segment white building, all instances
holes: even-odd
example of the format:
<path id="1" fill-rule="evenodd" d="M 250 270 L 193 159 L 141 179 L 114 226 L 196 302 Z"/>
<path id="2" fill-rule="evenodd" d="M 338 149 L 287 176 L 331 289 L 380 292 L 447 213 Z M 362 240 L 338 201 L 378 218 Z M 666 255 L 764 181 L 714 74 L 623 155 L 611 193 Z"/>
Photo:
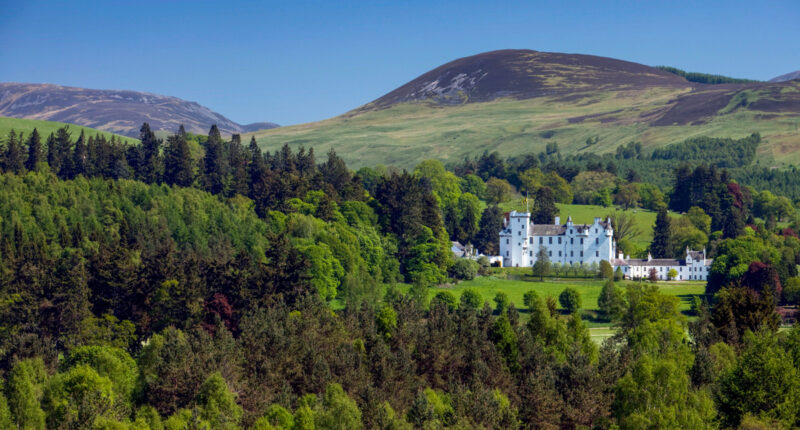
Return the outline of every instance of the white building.
<path id="1" fill-rule="evenodd" d="M 648 259 L 632 259 L 619 255 L 615 259 L 616 245 L 613 239 L 613 228 L 610 218 L 603 221 L 599 218 L 594 218 L 593 224 L 573 224 L 571 216 L 563 226 L 557 216 L 554 224 L 538 225 L 532 222 L 530 213 L 512 211 L 506 215 L 503 229 L 499 233 L 499 243 L 500 255 L 503 267 L 532 267 L 536 261 L 540 247 L 544 247 L 551 263 L 570 265 L 599 263 L 603 260 L 609 261 L 614 269 L 620 268 L 626 279 L 648 278 L 651 269 L 655 269 L 659 280 L 668 280 L 670 270 L 674 269 L 677 273 L 675 280 L 706 280 L 713 260 L 708 258 L 705 251 L 693 251 L 687 248 L 685 259 L 654 259 L 648 254 Z"/>
<path id="2" fill-rule="evenodd" d="M 610 261 L 615 254 L 616 247 L 613 238 L 613 231 L 610 218 L 605 221 L 595 217 L 593 224 L 573 224 L 571 216 L 563 226 L 557 216 L 553 225 L 548 224 L 536 225 L 532 222 L 530 213 L 511 211 L 506 217 L 503 230 L 499 233 L 500 239 L 499 247 L 504 267 L 532 267 L 536 260 L 540 247 L 544 247 L 551 263 L 570 264 L 585 264 L 598 263 L 602 260 Z"/>
<path id="3" fill-rule="evenodd" d="M 707 258 L 706 251 L 693 251 L 688 248 L 686 250 L 686 256 L 684 260 L 672 259 L 653 259 L 649 253 L 647 259 L 636 259 L 624 258 L 620 255 L 610 263 L 616 268 L 620 267 L 625 278 L 632 279 L 642 278 L 645 279 L 649 278 L 651 270 L 655 269 L 657 275 L 659 280 L 668 280 L 668 272 L 673 269 L 678 273 L 674 280 L 707 280 L 710 267 L 714 260 Z"/>

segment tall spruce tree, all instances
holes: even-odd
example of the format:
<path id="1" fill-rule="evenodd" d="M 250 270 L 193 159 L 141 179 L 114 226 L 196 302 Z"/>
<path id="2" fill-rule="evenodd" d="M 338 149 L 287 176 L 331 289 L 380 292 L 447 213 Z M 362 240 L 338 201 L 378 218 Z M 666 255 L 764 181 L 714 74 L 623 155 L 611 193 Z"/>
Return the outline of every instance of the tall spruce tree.
<path id="1" fill-rule="evenodd" d="M 144 123 L 140 129 L 140 139 L 141 163 L 137 177 L 141 180 L 147 183 L 155 183 L 161 181 L 163 167 L 163 162 L 160 152 L 160 148 L 162 143 L 161 139 L 156 138 L 155 134 L 151 129 L 148 123 Z"/>
<path id="2" fill-rule="evenodd" d="M 53 139 L 48 139 L 48 163 L 52 172 L 57 174 L 62 178 L 71 171 L 71 160 L 70 154 L 72 147 L 71 137 L 68 126 L 57 129 Z"/>
<path id="3" fill-rule="evenodd" d="M 69 176 L 73 178 L 79 175 L 88 175 L 88 149 L 85 136 L 83 129 L 78 139 L 75 143 L 72 155 L 72 170 Z"/>
<path id="4" fill-rule="evenodd" d="M 650 249 L 651 254 L 655 258 L 668 258 L 672 256 L 671 243 L 670 219 L 666 209 L 661 209 L 658 213 L 654 227 L 654 237 Z"/>
<path id="5" fill-rule="evenodd" d="M 247 166 L 248 162 L 247 151 L 241 143 L 241 138 L 239 134 L 234 134 L 228 146 L 228 164 L 230 167 L 230 186 L 228 190 L 228 195 L 232 196 L 236 194 L 248 195 L 248 175 Z"/>
<path id="6" fill-rule="evenodd" d="M 5 171 L 19 174 L 23 172 L 25 168 L 24 164 L 23 153 L 21 142 L 22 137 L 17 135 L 15 131 L 11 130 L 7 139 L 3 163 L 3 167 Z"/>
<path id="7" fill-rule="evenodd" d="M 36 170 L 38 164 L 44 161 L 43 158 L 43 153 L 41 137 L 37 129 L 35 127 L 28 140 L 28 155 L 25 164 L 26 169 L 32 171 Z"/>
<path id="8" fill-rule="evenodd" d="M 205 146 L 205 156 L 203 162 L 203 183 L 205 189 L 213 194 L 219 194 L 224 192 L 226 188 L 226 180 L 228 168 L 224 151 L 223 143 L 220 132 L 217 126 L 213 125 L 210 130 L 208 139 Z"/>
<path id="9" fill-rule="evenodd" d="M 188 144 L 185 130 L 182 124 L 177 133 L 168 137 L 164 153 L 164 181 L 171 185 L 177 185 L 183 187 L 188 187 L 194 182 L 193 166 L 191 154 Z"/>

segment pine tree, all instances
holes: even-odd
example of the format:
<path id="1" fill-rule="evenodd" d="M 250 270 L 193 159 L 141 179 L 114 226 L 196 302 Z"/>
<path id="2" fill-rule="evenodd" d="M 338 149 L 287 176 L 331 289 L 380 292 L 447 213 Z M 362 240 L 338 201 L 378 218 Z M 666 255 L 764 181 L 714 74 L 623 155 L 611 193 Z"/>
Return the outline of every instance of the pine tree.
<path id="1" fill-rule="evenodd" d="M 650 248 L 650 252 L 654 258 L 668 258 L 672 256 L 670 223 L 669 217 L 666 209 L 661 209 L 658 213 L 654 227 L 654 238 Z"/>
<path id="2" fill-rule="evenodd" d="M 28 156 L 25 163 L 25 168 L 31 171 L 36 170 L 38 164 L 43 161 L 43 153 L 41 139 L 37 129 L 35 127 L 28 140 Z"/>
<path id="3" fill-rule="evenodd" d="M 6 172 L 10 172 L 18 174 L 22 173 L 24 169 L 23 151 L 21 145 L 21 134 L 19 138 L 12 129 L 8 136 L 8 140 L 7 140 L 3 167 Z"/>
<path id="4" fill-rule="evenodd" d="M 71 171 L 71 162 L 70 155 L 72 144 L 68 126 L 57 129 L 54 139 L 48 139 L 48 161 L 51 171 L 63 178 Z"/>
<path id="5" fill-rule="evenodd" d="M 75 144 L 72 156 L 72 170 L 70 176 L 74 178 L 79 175 L 88 175 L 88 149 L 83 129 Z"/>
<path id="6" fill-rule="evenodd" d="M 160 154 L 160 148 L 162 143 L 161 139 L 157 139 L 154 133 L 150 128 L 149 123 L 144 123 L 140 129 L 141 165 L 138 174 L 139 179 L 147 183 L 156 183 L 161 181 L 163 161 Z"/>
<path id="7" fill-rule="evenodd" d="M 217 126 L 213 125 L 210 130 L 208 139 L 205 148 L 206 152 L 203 162 L 204 186 L 206 190 L 213 194 L 219 194 L 224 192 L 226 188 L 226 178 L 228 170 L 221 135 Z"/>
<path id="8" fill-rule="evenodd" d="M 247 166 L 248 160 L 246 150 L 241 143 L 241 138 L 239 134 L 234 134 L 228 148 L 228 164 L 230 167 L 230 186 L 228 191 L 229 197 L 237 194 L 248 195 L 248 175 Z"/>
<path id="9" fill-rule="evenodd" d="M 177 133 L 168 137 L 164 153 L 164 181 L 170 185 L 177 185 L 183 187 L 190 187 L 194 180 L 191 154 L 186 137 L 186 133 L 182 124 Z"/>

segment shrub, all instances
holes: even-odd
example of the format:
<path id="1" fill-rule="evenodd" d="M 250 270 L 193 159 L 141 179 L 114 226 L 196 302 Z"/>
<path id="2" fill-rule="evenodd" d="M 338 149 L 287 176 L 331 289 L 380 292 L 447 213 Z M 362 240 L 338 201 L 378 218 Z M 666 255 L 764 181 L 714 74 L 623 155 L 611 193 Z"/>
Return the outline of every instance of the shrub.
<path id="1" fill-rule="evenodd" d="M 470 280 L 474 279 L 478 272 L 479 267 L 478 263 L 472 260 L 464 258 L 460 258 L 462 259 L 457 259 L 450 269 L 450 273 L 453 278 L 460 280 Z"/>
<path id="2" fill-rule="evenodd" d="M 559 296 L 559 302 L 566 311 L 571 314 L 577 312 L 581 307 L 581 300 L 579 292 L 573 288 L 569 287 L 563 290 Z"/>
<path id="3" fill-rule="evenodd" d="M 482 296 L 478 292 L 473 289 L 465 289 L 462 293 L 460 300 L 460 308 L 479 309 L 483 304 L 483 300 Z"/>

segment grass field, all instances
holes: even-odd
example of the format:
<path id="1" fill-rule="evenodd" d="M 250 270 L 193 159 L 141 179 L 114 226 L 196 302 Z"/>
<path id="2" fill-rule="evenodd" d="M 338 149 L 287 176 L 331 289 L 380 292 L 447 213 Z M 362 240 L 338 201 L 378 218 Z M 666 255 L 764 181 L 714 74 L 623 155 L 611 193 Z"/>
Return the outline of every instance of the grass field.
<path id="1" fill-rule="evenodd" d="M 244 142 L 254 135 L 262 149 L 273 151 L 288 143 L 290 147 L 314 147 L 317 154 L 323 154 L 332 148 L 353 168 L 383 164 L 412 169 L 420 160 L 434 158 L 447 162 L 461 161 L 466 156 L 477 156 L 485 150 L 497 151 L 506 156 L 543 151 L 548 142 L 557 142 L 563 154 L 574 154 L 583 151 L 587 137 L 598 137 L 599 141 L 590 151 L 600 153 L 613 152 L 617 146 L 633 141 L 641 142 L 646 150 L 700 136 L 740 138 L 759 131 L 764 140 L 757 153 L 762 165 L 800 162 L 800 123 L 795 115 L 790 113 L 774 113 L 767 115 L 760 111 L 736 110 L 689 125 L 650 126 L 647 119 L 669 107 L 675 98 L 689 89 L 657 88 L 644 91 L 614 91 L 579 94 L 578 99 L 566 103 L 563 99 L 543 97 L 523 100 L 502 99 L 490 102 L 443 107 L 417 103 L 400 104 L 386 109 L 343 115 L 323 121 L 260 131 L 243 136 Z"/>
<path id="2" fill-rule="evenodd" d="M 92 135 L 101 134 L 109 138 L 114 134 L 92 128 L 58 122 L 38 120 L 23 119 L 4 117 L 0 117 L 0 140 L 5 141 L 9 133 L 12 129 L 18 134 L 22 131 L 26 137 L 36 128 L 42 138 L 43 145 L 50 133 L 55 133 L 56 130 L 64 126 L 68 126 L 73 139 L 77 139 L 81 131 L 85 132 L 87 136 Z M 123 136 L 116 135 L 119 140 L 120 138 L 129 143 L 138 143 L 138 140 Z"/>
<path id="3" fill-rule="evenodd" d="M 503 269 L 499 273 L 517 279 L 505 279 L 501 277 L 491 276 L 479 277 L 471 281 L 466 281 L 450 287 L 440 287 L 433 290 L 431 296 L 440 291 L 449 291 L 459 297 L 465 289 L 473 289 L 481 294 L 484 299 L 494 307 L 493 299 L 498 292 L 504 292 L 520 311 L 521 317 L 527 320 L 527 312 L 524 308 L 523 295 L 530 290 L 536 291 L 542 297 L 550 296 L 557 299 L 559 294 L 567 287 L 575 288 L 580 293 L 582 301 L 582 310 L 592 312 L 598 309 L 597 301 L 604 281 L 592 279 L 546 279 L 543 283 L 527 274 L 523 274 L 523 269 Z M 692 300 L 695 296 L 704 294 L 705 288 L 705 282 L 662 282 L 656 283 L 663 294 L 676 296 L 680 298 L 680 310 L 687 313 L 690 309 Z M 590 327 L 608 327 L 609 323 L 595 322 L 589 322 Z M 630 282 L 621 282 L 617 284 L 624 287 Z"/>

